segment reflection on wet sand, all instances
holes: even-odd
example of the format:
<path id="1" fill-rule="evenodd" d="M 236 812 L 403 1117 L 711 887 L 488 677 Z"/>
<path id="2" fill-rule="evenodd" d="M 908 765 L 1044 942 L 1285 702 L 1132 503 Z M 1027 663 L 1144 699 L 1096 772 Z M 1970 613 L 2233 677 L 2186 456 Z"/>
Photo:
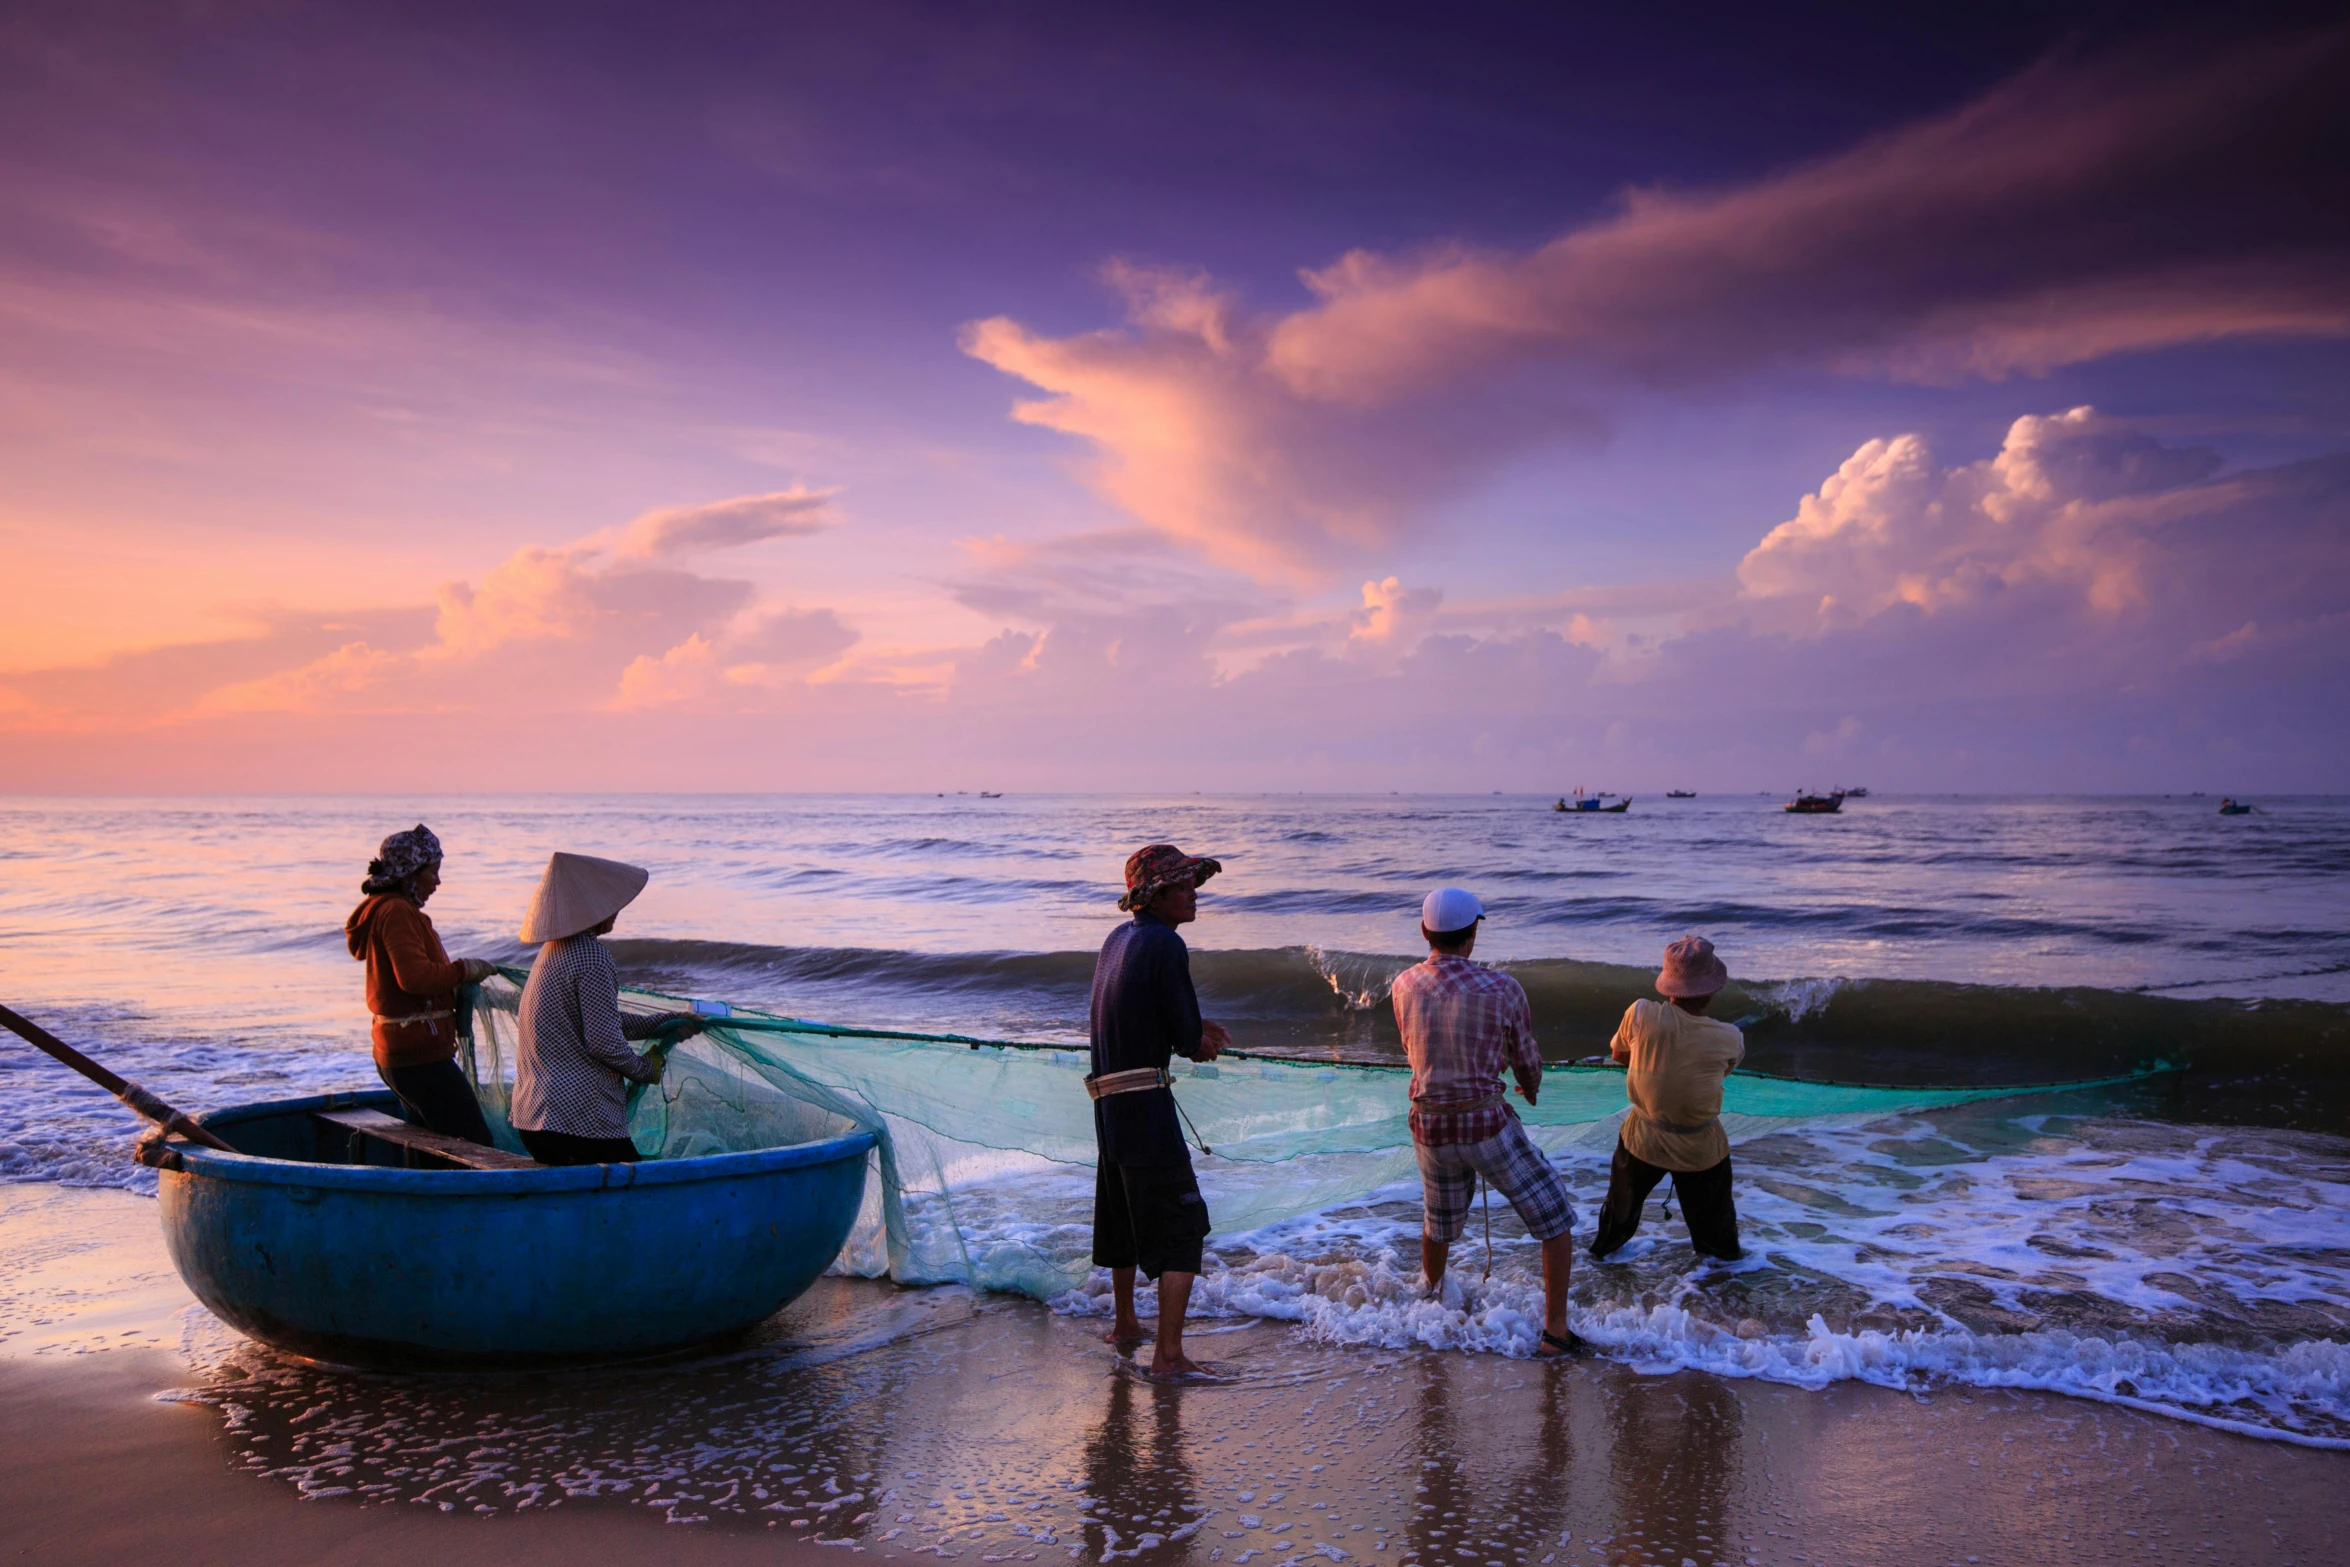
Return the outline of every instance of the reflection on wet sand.
<path id="1" fill-rule="evenodd" d="M 763 1530 L 875 1554 L 1026 1562 L 1139 1561 L 1244 1567 L 1676 1567 L 1817 1562 L 1825 1543 L 1884 1545 L 1886 1474 L 1900 1473 L 1904 1529 L 1963 1555 L 2007 1551 L 2061 1512 L 2081 1545 L 2122 1533 L 2115 1496 L 2163 1468 L 2182 1497 L 2218 1466 L 2272 1465 L 2307 1492 L 2323 1456 L 2208 1434 L 2181 1445 L 2174 1426 L 2051 1401 L 2011 1402 L 1995 1427 L 1965 1398 L 1933 1403 L 1849 1387 L 1820 1394 L 1683 1373 L 1651 1377 L 1605 1361 L 1560 1365 L 1431 1351 L 1334 1350 L 1277 1324 L 1218 1325 L 1201 1333 L 1203 1357 L 1227 1373 L 1217 1384 L 1157 1385 L 1100 1344 L 1091 1321 L 1056 1318 L 1028 1303 L 832 1279 L 723 1356 L 644 1368 L 502 1377 L 367 1376 L 291 1361 L 221 1334 L 182 1396 L 218 1408 L 237 1466 L 337 1506 L 416 1502 L 457 1513 L 605 1510 L 729 1530 Z M 2197 1537 L 2272 1540 L 2247 1492 L 2194 1497 Z M 2002 1506 L 1985 1505 L 1963 1477 L 2024 1451 L 2055 1456 Z M 2106 1448 L 2137 1452 L 2131 1477 L 2100 1467 Z"/>
<path id="2" fill-rule="evenodd" d="M 1591 1399 L 1589 1380 L 1577 1377 L 1571 1367 L 1545 1367 L 1540 1372 L 1549 1385 L 1536 1401 L 1536 1432 L 1524 1465 L 1520 1485 L 1527 1531 L 1534 1540 L 1569 1544 L 1573 1517 L 1571 1486 L 1576 1477 L 1576 1445 L 1572 1430 L 1571 1409 Z"/>
<path id="3" fill-rule="evenodd" d="M 1110 1560 L 1196 1537 L 1208 1508 L 1197 1500 L 1194 1476 L 1185 1455 L 1183 1386 L 1150 1384 L 1128 1359 L 1109 1379 L 1104 1414 L 1086 1444 L 1084 1454 L 1084 1539 L 1095 1560 Z"/>
<path id="4" fill-rule="evenodd" d="M 1616 1391 L 1603 1398 L 1608 1423 L 1609 1472 L 1615 1517 L 1607 1560 L 1625 1563 L 1648 1558 L 1706 1563 L 1730 1558 L 1731 1500 L 1742 1469 L 1743 1408 L 1735 1391 L 1714 1378 L 1671 1377 Z"/>

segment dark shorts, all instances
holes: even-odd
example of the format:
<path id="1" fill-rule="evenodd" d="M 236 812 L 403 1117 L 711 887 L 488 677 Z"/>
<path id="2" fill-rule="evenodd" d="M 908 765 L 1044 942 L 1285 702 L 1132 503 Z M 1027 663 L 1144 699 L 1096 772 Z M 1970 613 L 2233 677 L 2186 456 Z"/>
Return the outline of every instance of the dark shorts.
<path id="1" fill-rule="evenodd" d="M 1210 1231 L 1210 1216 L 1190 1165 L 1126 1166 L 1102 1161 L 1097 1170 L 1093 1263 L 1106 1268 L 1136 1267 L 1153 1281 L 1165 1272 L 1200 1273 L 1203 1261 L 1203 1244 Z"/>
<path id="2" fill-rule="evenodd" d="M 556 1132 L 514 1129 L 531 1158 L 544 1165 L 559 1166 L 639 1162 L 641 1155 L 632 1141 L 626 1138 L 594 1138 Z"/>

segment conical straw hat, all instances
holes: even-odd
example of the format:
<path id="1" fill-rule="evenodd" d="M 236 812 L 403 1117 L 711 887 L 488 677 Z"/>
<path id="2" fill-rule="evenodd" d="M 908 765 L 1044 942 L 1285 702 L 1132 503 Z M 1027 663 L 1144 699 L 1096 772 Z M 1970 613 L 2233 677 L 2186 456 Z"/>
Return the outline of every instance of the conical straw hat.
<path id="1" fill-rule="evenodd" d="M 599 858 L 556 851 L 552 856 L 521 927 L 520 940 L 533 944 L 562 939 L 590 929 L 622 910 L 640 893 L 650 878 L 643 868 Z"/>

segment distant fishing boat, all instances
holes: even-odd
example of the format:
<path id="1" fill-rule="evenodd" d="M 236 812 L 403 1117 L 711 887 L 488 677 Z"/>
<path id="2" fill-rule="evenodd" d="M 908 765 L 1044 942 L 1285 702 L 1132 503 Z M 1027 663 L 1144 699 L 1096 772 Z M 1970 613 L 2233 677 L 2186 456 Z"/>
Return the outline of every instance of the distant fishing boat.
<path id="1" fill-rule="evenodd" d="M 1866 787 L 1853 787 L 1839 792 L 1846 798 L 1857 799 L 1863 799 L 1869 797 L 1870 790 Z"/>
<path id="2" fill-rule="evenodd" d="M 1794 814 L 1825 814 L 1839 812 L 1844 796 L 1840 794 L 1817 795 L 1799 792 L 1797 796 L 1785 804 L 1783 808 L 1786 812 Z"/>
<path id="3" fill-rule="evenodd" d="M 194 1119 L 229 1150 L 173 1143 L 155 1152 L 166 1247 L 189 1288 L 214 1315 L 258 1340 L 302 1355 L 358 1365 L 504 1365 L 648 1357 L 709 1341 L 758 1323 L 804 1292 L 838 1255 L 862 1206 L 873 1133 L 860 1131 L 793 1146 L 628 1164 L 555 1167 L 406 1126 L 393 1094 L 368 1091 L 226 1107 Z"/>
<path id="4" fill-rule="evenodd" d="M 1572 802 L 1562 797 L 1553 806 L 1554 812 L 1620 814 L 1628 811 L 1631 801 L 1631 797 L 1623 797 L 1613 804 L 1602 803 L 1607 796 L 1577 796 Z"/>
<path id="5" fill-rule="evenodd" d="M 997 799 L 1002 798 L 1001 792 L 987 791 L 981 791 L 978 797 L 984 799 Z"/>
<path id="6" fill-rule="evenodd" d="M 1668 790 L 1666 798 L 1679 799 L 1697 798 L 1696 791 L 1676 790 Z"/>
<path id="7" fill-rule="evenodd" d="M 2253 807 L 2248 804 L 2239 803 L 2232 798 L 2223 798 L 2218 808 L 2218 814 L 2225 816 L 2233 816 L 2253 813 Z"/>

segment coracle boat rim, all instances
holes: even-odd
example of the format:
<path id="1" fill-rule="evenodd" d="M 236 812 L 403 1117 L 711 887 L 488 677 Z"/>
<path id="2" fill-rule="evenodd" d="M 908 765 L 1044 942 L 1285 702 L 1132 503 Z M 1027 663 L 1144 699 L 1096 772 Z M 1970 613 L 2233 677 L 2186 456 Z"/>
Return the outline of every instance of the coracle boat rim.
<path id="1" fill-rule="evenodd" d="M 774 1148 L 625 1164 L 549 1167 L 526 1170 L 429 1170 L 298 1161 L 173 1144 L 178 1167 L 190 1174 L 262 1185 L 455 1197 L 496 1195 L 507 1196 L 688 1184 L 745 1177 L 822 1164 L 872 1151 L 878 1140 L 873 1132 L 860 1130 L 817 1141 Z M 385 1090 L 335 1093 L 225 1107 L 192 1117 L 209 1130 L 228 1134 L 240 1122 L 282 1115 L 392 1105 L 396 1098 Z"/>

